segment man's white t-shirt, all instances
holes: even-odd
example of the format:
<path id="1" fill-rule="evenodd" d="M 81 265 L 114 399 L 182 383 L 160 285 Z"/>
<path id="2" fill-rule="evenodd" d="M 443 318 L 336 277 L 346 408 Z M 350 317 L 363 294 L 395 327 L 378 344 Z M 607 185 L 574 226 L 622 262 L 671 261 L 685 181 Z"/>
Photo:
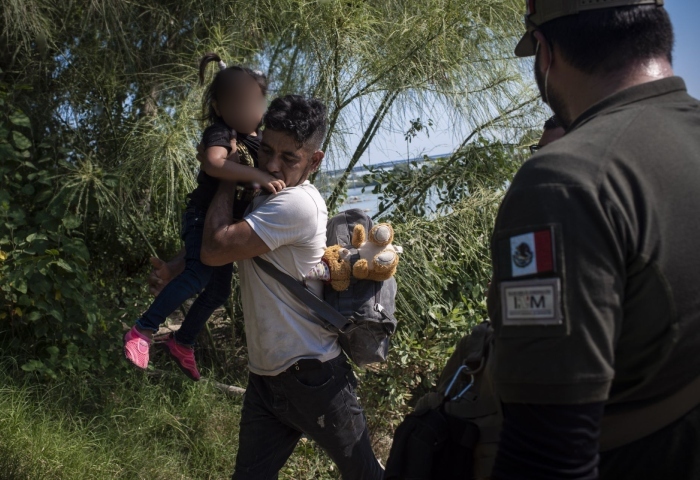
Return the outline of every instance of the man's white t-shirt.
<path id="1" fill-rule="evenodd" d="M 254 374 L 272 376 L 281 373 L 302 358 L 326 361 L 336 357 L 341 351 L 336 335 L 316 323 L 310 309 L 276 280 L 270 277 L 250 259 L 238 262 L 249 359 L 249 368 Z M 260 257 L 299 281 L 320 261 L 326 246 L 327 207 L 317 189 L 307 180 L 302 185 L 287 188 L 274 195 L 256 197 L 245 220 L 271 250 Z M 320 296 L 322 292 L 322 283 L 316 282 L 308 286 Z"/>

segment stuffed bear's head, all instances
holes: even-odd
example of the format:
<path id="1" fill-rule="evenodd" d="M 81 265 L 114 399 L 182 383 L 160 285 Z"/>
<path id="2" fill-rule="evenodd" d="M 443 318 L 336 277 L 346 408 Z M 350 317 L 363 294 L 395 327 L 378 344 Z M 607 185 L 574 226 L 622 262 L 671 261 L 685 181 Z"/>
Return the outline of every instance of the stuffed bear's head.
<path id="1" fill-rule="evenodd" d="M 377 281 L 383 281 L 389 279 L 395 274 L 402 248 L 391 244 L 394 238 L 394 231 L 390 224 L 377 224 L 370 230 L 368 239 L 363 225 L 356 225 L 353 232 L 352 245 L 359 251 L 360 259 L 353 266 L 353 276 L 360 279 L 367 279 Z"/>

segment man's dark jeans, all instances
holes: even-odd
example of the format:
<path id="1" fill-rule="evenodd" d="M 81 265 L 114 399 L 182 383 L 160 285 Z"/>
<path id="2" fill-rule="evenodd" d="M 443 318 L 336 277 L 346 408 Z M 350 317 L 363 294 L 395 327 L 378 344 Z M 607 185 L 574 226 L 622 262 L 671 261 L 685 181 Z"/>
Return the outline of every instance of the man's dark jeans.
<path id="1" fill-rule="evenodd" d="M 206 211 L 190 206 L 183 216 L 182 238 L 185 243 L 186 257 L 186 266 L 184 271 L 167 285 L 156 298 L 149 308 L 136 323 L 141 328 L 157 331 L 160 325 L 185 301 L 204 289 L 191 306 L 180 328 L 175 334 L 175 341 L 185 345 L 193 345 L 198 334 L 214 311 L 225 303 L 230 294 L 233 271 L 233 264 L 216 267 L 204 265 L 200 260 L 200 254 Z"/>
<path id="2" fill-rule="evenodd" d="M 335 359 L 325 362 L 303 360 L 299 362 L 299 371 L 294 366 L 277 376 L 261 376 L 250 373 L 243 405 L 239 436 L 239 448 L 233 480 L 274 480 L 304 433 L 326 451 L 337 466 L 344 480 L 379 480 L 383 478 L 383 471 L 372 450 L 364 415 L 355 395 L 356 379 L 343 353 Z"/>

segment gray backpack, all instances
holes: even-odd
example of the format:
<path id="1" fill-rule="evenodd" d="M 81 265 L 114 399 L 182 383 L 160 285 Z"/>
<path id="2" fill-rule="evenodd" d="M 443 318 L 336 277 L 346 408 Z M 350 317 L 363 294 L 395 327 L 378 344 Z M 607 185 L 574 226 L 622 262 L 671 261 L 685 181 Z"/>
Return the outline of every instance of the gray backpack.
<path id="1" fill-rule="evenodd" d="M 395 278 L 382 282 L 352 279 L 349 288 L 339 293 L 326 284 L 324 291 L 325 301 L 306 288 L 303 284 L 257 256 L 254 261 L 268 274 L 280 282 L 318 315 L 317 321 L 325 327 L 337 332 L 341 346 L 350 359 L 360 367 L 387 360 L 390 338 L 396 330 L 397 322 L 394 316 L 397 287 Z M 357 250 L 351 246 L 352 233 L 355 225 L 362 224 L 368 233 L 372 227 L 372 220 L 360 209 L 350 209 L 330 218 L 327 225 L 327 246 L 339 244 L 349 249 L 351 253 L 351 264 L 360 258 Z"/>

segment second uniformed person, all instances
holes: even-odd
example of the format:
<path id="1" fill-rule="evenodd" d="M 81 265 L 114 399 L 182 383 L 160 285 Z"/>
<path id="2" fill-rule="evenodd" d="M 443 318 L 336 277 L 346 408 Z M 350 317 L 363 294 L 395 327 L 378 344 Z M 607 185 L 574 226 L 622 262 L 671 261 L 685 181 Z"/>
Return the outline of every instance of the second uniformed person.
<path id="1" fill-rule="evenodd" d="M 494 285 L 489 303 L 496 336 L 492 371 L 503 406 L 504 421 L 494 479 L 700 479 L 700 188 L 700 102 L 687 94 L 683 80 L 673 76 L 671 61 L 674 33 L 662 0 L 528 0 L 527 32 L 515 50 L 518 56 L 535 56 L 535 73 L 542 96 L 567 129 L 566 136 L 538 152 L 519 170 L 499 211 L 492 242 Z"/>

